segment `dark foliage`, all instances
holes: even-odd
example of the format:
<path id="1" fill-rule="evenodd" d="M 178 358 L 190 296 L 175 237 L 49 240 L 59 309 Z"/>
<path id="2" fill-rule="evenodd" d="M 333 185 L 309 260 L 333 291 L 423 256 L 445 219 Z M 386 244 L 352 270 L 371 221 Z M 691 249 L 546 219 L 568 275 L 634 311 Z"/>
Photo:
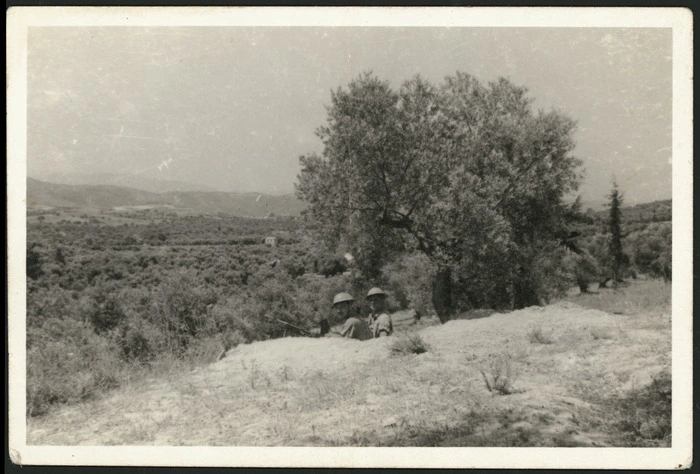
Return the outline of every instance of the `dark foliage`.
<path id="1" fill-rule="evenodd" d="M 43 273 L 41 265 L 41 257 L 39 253 L 36 249 L 36 243 L 33 243 L 28 246 L 27 252 L 26 263 L 26 272 L 28 277 L 35 280 L 40 277 Z"/>
<path id="2" fill-rule="evenodd" d="M 623 198 L 619 191 L 616 183 L 613 183 L 613 187 L 610 194 L 610 217 L 609 221 L 610 235 L 610 254 L 612 262 L 612 275 L 613 281 L 617 284 L 622 278 L 623 265 L 628 261 L 622 247 L 621 210 Z"/>
<path id="3" fill-rule="evenodd" d="M 458 73 L 436 86 L 419 77 L 408 80 L 398 90 L 369 73 L 332 93 L 326 122 L 317 132 L 324 145 L 322 153 L 303 156 L 296 194 L 308 203 L 307 215 L 319 226 L 319 234 L 330 246 L 346 245 L 357 257 L 359 271 L 369 279 L 378 278 L 380 267 L 416 250 L 426 255 L 436 265 L 433 305 L 443 321 L 457 310 L 477 306 L 521 306 L 538 303 L 547 299 L 546 277 L 538 272 L 550 267 L 551 249 L 568 236 L 567 208 L 562 199 L 577 189 L 580 163 L 572 154 L 574 121 L 558 112 L 534 112 L 527 90 L 504 79 L 484 84 L 468 74 Z"/>
<path id="4" fill-rule="evenodd" d="M 318 242 L 316 223 L 291 218 L 257 219 L 180 215 L 161 211 L 99 212 L 71 209 L 29 211 L 27 229 L 27 412 L 33 416 L 48 412 L 57 404 L 78 402 L 115 387 L 146 366 L 157 367 L 162 360 L 194 360 L 206 344 L 217 346 L 217 353 L 240 343 L 298 334 L 269 316 L 308 330 L 317 327 L 324 318 L 334 325 L 329 305 L 335 292 L 351 291 L 358 300 L 358 314 L 367 314 L 361 298 L 370 287 L 378 285 L 389 291 L 391 308 L 414 308 L 425 315 L 434 314 L 432 283 L 440 267 L 420 250 L 392 257 L 392 261 L 376 269 L 379 277 L 373 278 Z M 579 280 L 593 281 L 607 272 L 609 248 L 606 219 L 576 220 L 576 244 L 591 255 L 587 261 L 560 244 L 539 247 L 526 257 L 534 262 L 530 275 L 538 292 L 558 290 Z M 655 219 L 626 224 L 622 237 L 623 248 L 630 257 L 630 266 L 647 275 L 670 278 L 671 225 L 669 221 L 659 221 L 660 211 Z M 510 298 L 508 287 L 485 284 L 496 279 L 503 267 L 459 269 L 445 279 L 444 300 L 470 307 L 484 305 L 501 292 Z M 485 280 L 459 279 L 476 271 L 484 271 Z M 264 246 L 265 236 L 277 235 L 277 247 Z M 631 208 L 620 208 L 623 220 Z M 638 213 L 653 219 L 654 212 Z M 351 269 L 351 277 L 339 274 Z M 565 261 L 565 272 L 557 265 Z"/>

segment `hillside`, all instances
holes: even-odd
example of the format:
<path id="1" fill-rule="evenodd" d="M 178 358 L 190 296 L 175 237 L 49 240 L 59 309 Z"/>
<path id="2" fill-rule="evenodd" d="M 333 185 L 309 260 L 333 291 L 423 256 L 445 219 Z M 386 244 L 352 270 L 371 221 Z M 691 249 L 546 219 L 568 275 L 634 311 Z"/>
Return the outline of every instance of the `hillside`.
<path id="1" fill-rule="evenodd" d="M 272 214 L 283 216 L 299 216 L 304 205 L 292 195 L 273 196 L 255 193 L 233 193 L 192 191 L 150 192 L 128 187 L 105 185 L 71 185 L 50 183 L 34 179 L 27 178 L 27 206 L 34 206 L 109 209 L 120 207 L 153 205 L 170 206 L 189 209 L 197 212 L 210 214 L 223 213 L 236 216 L 263 217 Z"/>
<path id="2" fill-rule="evenodd" d="M 157 194 L 132 188 L 107 185 L 70 185 L 50 183 L 28 178 L 27 183 L 27 206 L 71 207 L 107 209 L 119 206 L 129 206 L 162 204 L 166 202 Z"/>
<path id="3" fill-rule="evenodd" d="M 89 172 L 85 173 L 53 173 L 49 175 L 32 175 L 35 179 L 58 184 L 73 185 L 102 185 L 126 187 L 157 193 L 163 192 L 182 191 L 217 191 L 213 187 L 200 184 L 152 177 L 142 175 L 99 172 Z"/>
<path id="4" fill-rule="evenodd" d="M 103 182 L 116 184 L 65 184 L 53 183 L 31 178 L 27 178 L 27 206 L 109 209 L 116 207 L 144 206 L 149 205 L 170 206 L 189 209 L 196 212 L 215 214 L 219 212 L 237 216 L 262 217 L 272 214 L 283 216 L 298 216 L 306 205 L 291 194 L 277 196 L 257 193 L 230 193 L 196 189 L 198 186 L 177 182 L 126 178 L 119 175 L 106 175 L 101 177 Z M 623 221 L 627 223 L 670 221 L 672 208 L 671 199 L 622 207 Z M 589 210 L 586 214 L 596 221 L 603 222 L 607 220 L 609 211 L 604 207 L 602 210 Z M 81 179 L 72 178 L 71 182 L 82 183 Z M 85 175 L 93 179 L 92 175 Z"/>
<path id="5" fill-rule="evenodd" d="M 628 224 L 644 222 L 658 222 L 671 221 L 672 217 L 672 200 L 662 200 L 639 204 L 632 206 L 623 206 L 621 209 L 622 217 L 622 221 Z M 601 222 L 606 222 L 609 218 L 609 208 L 590 213 L 595 219 Z"/>
<path id="6" fill-rule="evenodd" d="M 230 350 L 222 360 L 194 371 L 163 373 L 160 377 L 121 388 L 98 400 L 60 409 L 44 417 L 29 419 L 27 444 L 56 445 L 100 445 L 283 446 L 298 445 L 333 446 L 670 446 L 670 381 L 658 374 L 670 374 L 671 334 L 670 287 L 658 281 L 644 281 L 623 290 L 578 296 L 546 307 L 536 307 L 469 320 L 455 320 L 439 326 L 429 321 L 408 327 L 397 314 L 398 336 L 361 342 L 341 339 L 286 338 L 240 345 Z M 392 354 L 392 346 L 406 333 L 418 334 L 430 347 L 426 353 Z M 489 392 L 483 379 L 498 375 L 513 382 L 508 394 Z"/>

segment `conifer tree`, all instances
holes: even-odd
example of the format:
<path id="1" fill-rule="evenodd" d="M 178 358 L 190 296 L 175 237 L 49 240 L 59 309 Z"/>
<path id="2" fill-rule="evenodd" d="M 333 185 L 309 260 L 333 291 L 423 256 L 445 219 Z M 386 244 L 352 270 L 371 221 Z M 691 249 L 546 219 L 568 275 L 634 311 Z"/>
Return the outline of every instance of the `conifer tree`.
<path id="1" fill-rule="evenodd" d="M 610 236 L 610 256 L 612 260 L 612 270 L 613 282 L 615 286 L 622 280 L 621 275 L 625 259 L 622 246 L 621 223 L 621 213 L 620 209 L 623 201 L 623 197 L 618 188 L 616 181 L 613 181 L 612 189 L 609 196 L 610 216 L 609 220 Z"/>

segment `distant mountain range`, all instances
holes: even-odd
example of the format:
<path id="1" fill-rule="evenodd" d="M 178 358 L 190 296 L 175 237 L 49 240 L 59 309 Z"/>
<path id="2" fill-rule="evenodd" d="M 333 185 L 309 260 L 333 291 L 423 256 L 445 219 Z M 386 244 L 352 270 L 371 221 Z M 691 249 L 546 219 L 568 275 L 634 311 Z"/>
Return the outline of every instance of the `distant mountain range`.
<path id="1" fill-rule="evenodd" d="M 164 192 L 183 191 L 204 191 L 213 192 L 218 190 L 209 186 L 195 183 L 171 180 L 140 175 L 102 172 L 96 173 L 68 173 L 54 174 L 43 176 L 36 175 L 32 177 L 42 181 L 59 184 L 76 185 L 101 185 L 120 186 L 138 189 L 156 193 Z"/>
<path id="2" fill-rule="evenodd" d="M 219 212 L 237 216 L 264 217 L 272 214 L 280 216 L 298 216 L 306 205 L 292 194 L 276 196 L 258 193 L 238 193 L 194 190 L 178 191 L 152 192 L 134 187 L 100 184 L 66 184 L 52 183 L 32 178 L 27 178 L 27 206 L 36 206 L 106 209 L 120 207 L 143 206 L 154 205 L 188 209 L 196 212 L 214 214 Z M 664 200 L 630 206 L 623 206 L 623 217 L 633 220 L 671 220 L 671 200 Z M 605 218 L 608 212 L 604 202 L 590 210 L 600 218 Z M 160 186 L 169 186 L 161 181 Z M 590 208 L 592 203 L 587 203 Z"/>
<path id="3" fill-rule="evenodd" d="M 280 216 L 299 216 L 305 205 L 292 194 L 277 196 L 255 193 L 237 193 L 206 191 L 185 191 L 151 192 L 131 187 L 108 185 L 74 185 L 51 183 L 31 178 L 27 178 L 27 206 L 38 206 L 107 209 L 129 206 L 162 205 L 188 209 L 204 213 L 224 213 L 237 216 L 264 217 L 272 214 Z"/>

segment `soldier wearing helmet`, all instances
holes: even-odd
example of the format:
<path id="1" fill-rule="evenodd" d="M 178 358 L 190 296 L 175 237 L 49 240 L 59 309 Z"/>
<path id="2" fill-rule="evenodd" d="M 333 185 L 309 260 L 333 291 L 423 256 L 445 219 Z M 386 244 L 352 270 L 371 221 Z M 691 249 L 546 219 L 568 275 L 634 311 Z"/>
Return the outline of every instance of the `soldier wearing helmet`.
<path id="1" fill-rule="evenodd" d="M 391 318 L 386 309 L 386 300 L 387 294 L 382 289 L 375 287 L 370 289 L 367 295 L 367 299 L 371 310 L 369 317 L 370 327 L 372 331 L 373 337 L 384 337 L 392 335 L 393 331 L 393 323 Z"/>
<path id="2" fill-rule="evenodd" d="M 364 341 L 373 337 L 369 328 L 365 322 L 353 316 L 352 312 L 354 299 L 349 293 L 342 292 L 335 296 L 333 302 L 333 310 L 335 314 L 335 318 L 344 320 L 343 328 L 338 333 L 329 331 L 324 335 L 327 337 L 344 337 Z"/>

